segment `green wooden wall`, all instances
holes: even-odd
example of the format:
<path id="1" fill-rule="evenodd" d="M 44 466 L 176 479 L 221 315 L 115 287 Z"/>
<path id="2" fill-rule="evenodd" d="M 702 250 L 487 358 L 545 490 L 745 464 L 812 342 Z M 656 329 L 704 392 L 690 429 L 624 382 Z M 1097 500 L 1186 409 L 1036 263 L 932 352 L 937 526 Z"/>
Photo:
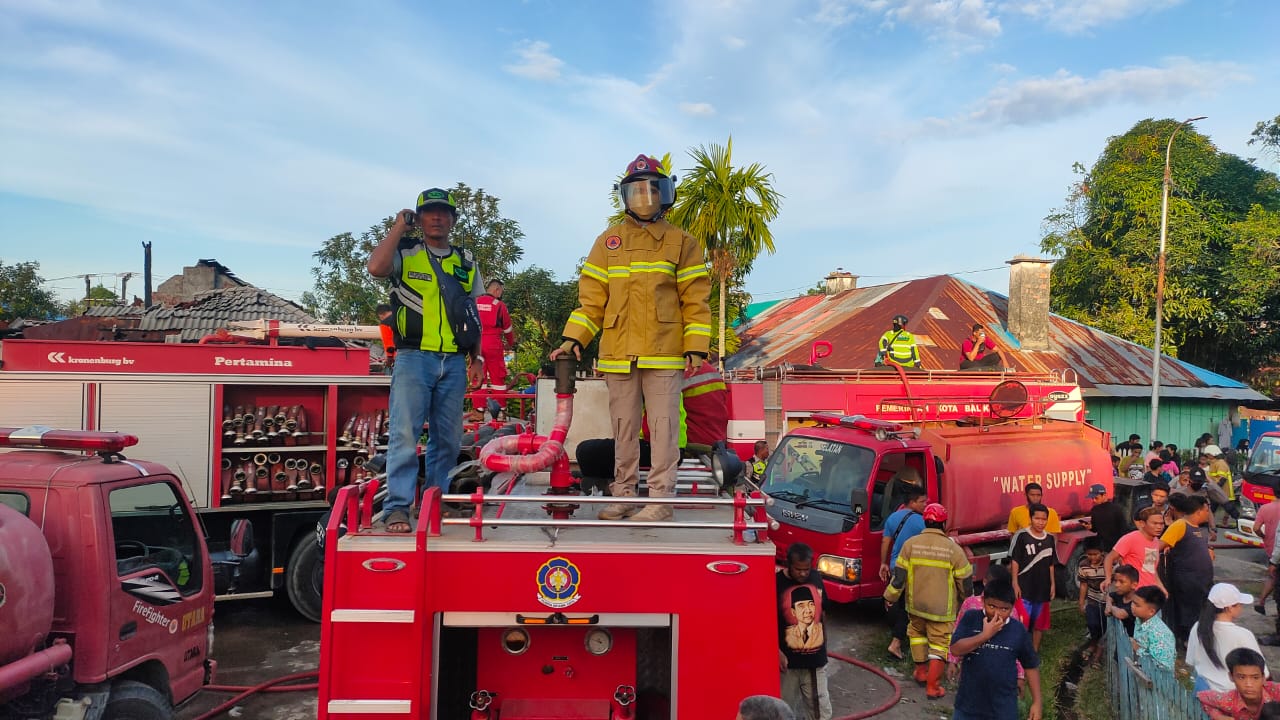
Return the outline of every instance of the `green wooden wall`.
<path id="1" fill-rule="evenodd" d="M 1218 423 L 1236 403 L 1229 401 L 1161 397 L 1159 409 L 1159 427 L 1156 439 L 1177 445 L 1180 450 L 1193 448 L 1195 441 L 1202 433 L 1209 432 L 1216 436 Z M 1109 398 L 1087 397 L 1086 402 L 1086 416 L 1089 423 L 1111 433 L 1113 446 L 1135 432 L 1141 435 L 1145 447 L 1150 445 L 1150 398 Z"/>

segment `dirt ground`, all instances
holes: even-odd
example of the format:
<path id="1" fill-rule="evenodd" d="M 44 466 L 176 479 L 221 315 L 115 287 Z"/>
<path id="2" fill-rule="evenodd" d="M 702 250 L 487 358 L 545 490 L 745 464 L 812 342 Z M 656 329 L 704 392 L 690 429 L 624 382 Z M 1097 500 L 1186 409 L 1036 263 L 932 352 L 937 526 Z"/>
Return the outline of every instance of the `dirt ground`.
<path id="1" fill-rule="evenodd" d="M 319 650 L 319 626 L 303 620 L 284 604 L 271 599 L 217 605 L 215 657 L 219 664 L 219 683 L 252 685 L 271 678 L 317 668 Z M 833 607 L 826 616 L 828 642 L 831 651 L 861 659 L 894 674 L 899 671 L 889 664 L 883 646 L 887 638 L 881 610 L 873 604 Z M 829 666 L 829 682 L 836 719 L 863 711 L 882 703 L 893 692 L 887 682 L 862 669 L 833 659 Z M 316 697 L 314 691 L 255 696 L 231 710 L 225 717 L 309 720 L 316 717 Z M 1256 593 L 1260 588 L 1266 560 L 1262 551 L 1253 549 L 1218 550 L 1216 580 L 1237 583 L 1244 591 Z M 903 698 L 893 707 L 876 717 L 886 720 L 917 720 L 950 717 L 952 696 L 930 701 L 912 680 L 899 678 Z M 231 695 L 203 692 L 179 711 L 178 720 L 193 720 Z M 1240 622 L 1260 636 L 1275 631 L 1275 607 L 1270 605 L 1266 618 L 1248 610 Z M 1264 653 L 1273 667 L 1280 667 L 1280 647 L 1263 647 Z M 1052 688 L 1044 688 L 1046 699 L 1052 698 Z"/>

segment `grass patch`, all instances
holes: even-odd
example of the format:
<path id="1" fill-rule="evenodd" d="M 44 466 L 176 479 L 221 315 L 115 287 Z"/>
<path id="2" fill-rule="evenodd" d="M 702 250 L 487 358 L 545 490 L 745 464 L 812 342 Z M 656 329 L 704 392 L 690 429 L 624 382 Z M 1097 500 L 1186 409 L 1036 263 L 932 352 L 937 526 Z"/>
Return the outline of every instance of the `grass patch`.
<path id="1" fill-rule="evenodd" d="M 1111 717 L 1111 702 L 1106 685 L 1106 672 L 1105 667 L 1092 668 L 1086 667 L 1079 686 L 1076 702 L 1076 710 L 1080 720 L 1104 720 Z"/>
<path id="2" fill-rule="evenodd" d="M 1040 650 L 1041 662 L 1040 668 L 1043 717 L 1047 720 L 1060 720 L 1063 716 L 1056 704 L 1056 690 L 1063 678 L 1072 655 L 1088 635 L 1084 615 L 1079 610 L 1076 601 L 1058 600 L 1052 603 L 1052 626 L 1043 636 Z M 1029 698 L 1020 702 L 1020 716 L 1025 717 L 1030 704 Z M 1097 717 L 1105 718 L 1105 714 Z"/>

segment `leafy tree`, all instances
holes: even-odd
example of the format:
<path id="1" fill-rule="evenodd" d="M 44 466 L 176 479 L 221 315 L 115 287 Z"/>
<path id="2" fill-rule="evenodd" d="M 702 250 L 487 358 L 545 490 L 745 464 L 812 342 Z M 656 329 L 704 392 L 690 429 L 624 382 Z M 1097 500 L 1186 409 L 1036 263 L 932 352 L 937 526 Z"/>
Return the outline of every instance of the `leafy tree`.
<path id="1" fill-rule="evenodd" d="M 44 281 L 38 273 L 39 262 L 19 262 L 8 266 L 0 259 L 0 320 L 31 319 L 49 320 L 59 317 L 63 309 L 52 292 L 41 287 Z"/>
<path id="2" fill-rule="evenodd" d="M 82 315 L 91 306 L 114 304 L 119 299 L 114 291 L 100 283 L 90 289 L 87 302 L 83 298 L 72 301 L 67 305 L 66 312 L 67 316 L 73 316 Z"/>
<path id="3" fill-rule="evenodd" d="M 515 363 L 511 366 L 511 372 L 530 372 L 536 374 L 548 355 L 561 341 L 561 334 L 569 315 L 577 304 L 577 281 L 557 281 L 550 271 L 537 266 L 532 266 L 506 279 L 503 299 L 509 307 L 516 330 L 518 344 Z"/>
<path id="4" fill-rule="evenodd" d="M 326 322 L 373 324 L 377 322 L 375 310 L 377 304 L 388 301 L 389 282 L 369 276 L 366 266 L 369 255 L 394 224 L 395 216 L 389 216 L 367 229 L 358 238 L 347 232 L 330 238 L 313 255 L 317 262 L 311 272 L 316 281 L 315 290 L 302 293 L 301 304 L 309 313 Z M 458 218 L 451 235 L 451 243 L 472 252 L 481 271 L 487 278 L 507 275 L 524 254 L 519 242 L 525 237 L 517 222 L 500 216 L 498 209 L 499 200 L 480 189 L 474 190 L 460 182 L 452 190 L 458 207 Z M 407 235 L 420 237 L 420 231 L 412 230 Z"/>
<path id="5" fill-rule="evenodd" d="M 458 218 L 451 234 L 451 242 L 472 252 L 485 277 L 506 279 L 523 256 L 523 250 L 520 243 L 525 236 L 517 221 L 502 217 L 499 210 L 500 200 L 481 189 L 473 190 L 460 181 L 452 190 L 458 209 Z"/>
<path id="6" fill-rule="evenodd" d="M 725 355 L 728 290 L 735 277 L 735 271 L 747 270 L 762 251 L 774 252 L 773 236 L 768 224 L 777 217 L 782 196 L 773 188 L 772 176 L 758 163 L 735 168 L 732 161 L 732 137 L 724 147 L 714 143 L 690 150 L 694 165 L 682 182 L 676 204 L 669 214 L 669 220 L 703 242 L 718 287 L 719 349 L 721 357 Z"/>
<path id="7" fill-rule="evenodd" d="M 1269 330 L 1280 318 L 1280 180 L 1235 155 L 1217 150 L 1207 137 L 1185 127 L 1173 143 L 1167 237 L 1163 350 L 1189 362 L 1232 377 L 1247 377 L 1280 351 L 1280 336 Z M 1046 217 L 1042 251 L 1060 257 L 1053 270 L 1053 308 L 1056 312 L 1148 347 L 1153 343 L 1155 294 L 1165 148 L 1177 121 L 1148 119 L 1140 122 L 1123 135 L 1111 138 L 1091 169 L 1076 165 L 1079 181 L 1072 186 L 1065 205 Z"/>
<path id="8" fill-rule="evenodd" d="M 1262 122 L 1258 122 L 1248 142 L 1249 145 L 1259 144 L 1264 152 L 1272 155 L 1275 159 L 1280 160 L 1280 115 L 1277 115 L 1273 120 Z"/>

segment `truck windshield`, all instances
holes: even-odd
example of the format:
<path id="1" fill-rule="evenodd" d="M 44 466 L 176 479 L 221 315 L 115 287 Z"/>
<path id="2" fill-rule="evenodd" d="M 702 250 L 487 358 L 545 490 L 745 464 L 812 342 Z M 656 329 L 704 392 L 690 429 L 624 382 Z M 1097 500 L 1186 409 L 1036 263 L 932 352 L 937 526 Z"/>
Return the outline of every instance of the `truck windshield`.
<path id="1" fill-rule="evenodd" d="M 1264 436 L 1259 438 L 1250 458 L 1249 464 L 1246 471 L 1251 474 L 1258 473 L 1275 473 L 1280 470 L 1280 437 Z"/>
<path id="2" fill-rule="evenodd" d="M 767 468 L 762 488 L 765 493 L 791 502 L 807 504 L 852 514 L 851 498 L 854 488 L 865 488 L 875 457 L 873 451 L 864 447 L 797 436 L 787 436 L 774 454 Z"/>

